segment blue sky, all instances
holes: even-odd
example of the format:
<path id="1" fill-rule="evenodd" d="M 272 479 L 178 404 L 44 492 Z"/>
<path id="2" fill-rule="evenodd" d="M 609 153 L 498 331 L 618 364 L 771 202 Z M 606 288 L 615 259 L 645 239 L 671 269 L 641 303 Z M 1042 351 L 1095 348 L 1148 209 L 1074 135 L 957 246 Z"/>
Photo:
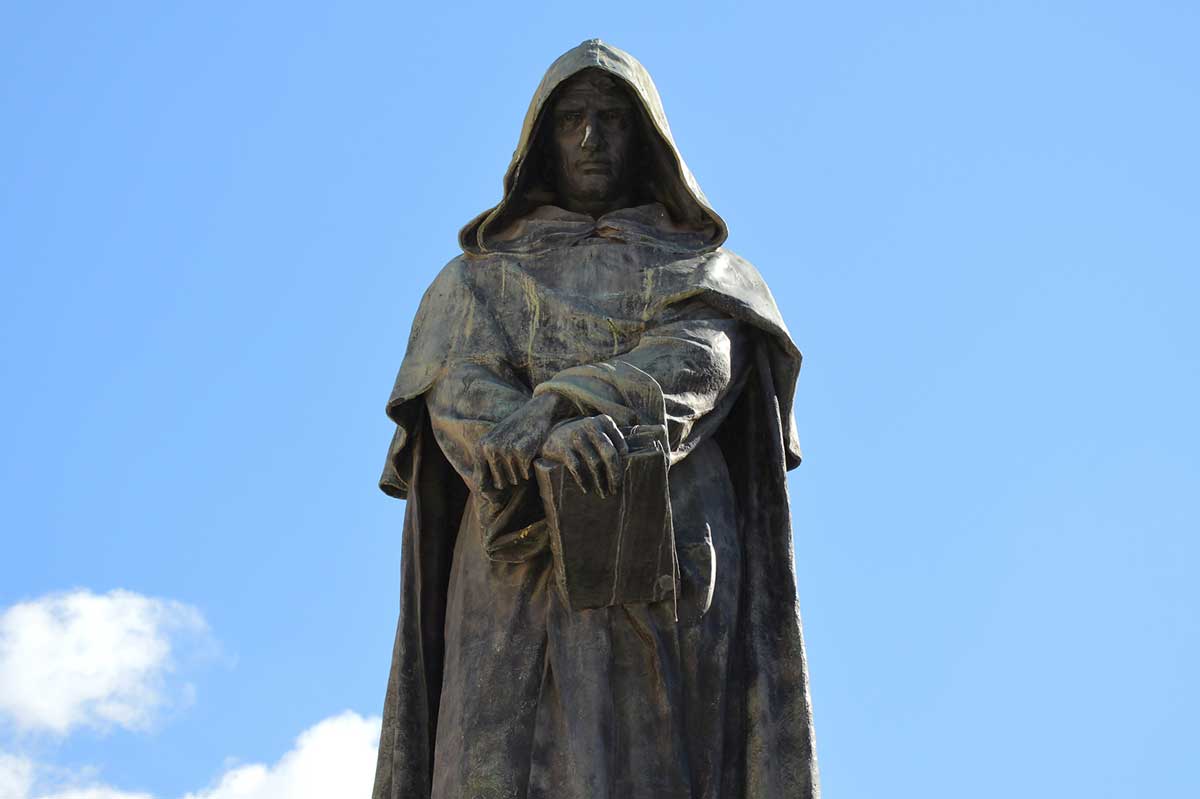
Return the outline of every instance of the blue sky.
<path id="1" fill-rule="evenodd" d="M 1200 713 L 1200 543 L 1200 321 L 1200 11 L 1192 2 L 1010 2 L 647 4 L 6 4 L 0 11 L 0 373 L 0 527 L 0 795 L 0 799 L 151 796 L 155 799 L 307 796 L 321 767 L 345 769 L 322 795 L 350 795 L 369 779 L 370 729 L 380 710 L 397 608 L 401 506 L 374 487 L 391 429 L 382 411 L 421 291 L 456 250 L 456 229 L 495 200 L 529 97 L 549 62 L 582 39 L 598 36 L 634 53 L 654 75 L 683 154 L 732 232 L 728 245 L 758 265 L 806 356 L 796 411 L 807 460 L 789 479 L 823 778 L 829 797 L 1200 796 L 1195 720 Z"/>

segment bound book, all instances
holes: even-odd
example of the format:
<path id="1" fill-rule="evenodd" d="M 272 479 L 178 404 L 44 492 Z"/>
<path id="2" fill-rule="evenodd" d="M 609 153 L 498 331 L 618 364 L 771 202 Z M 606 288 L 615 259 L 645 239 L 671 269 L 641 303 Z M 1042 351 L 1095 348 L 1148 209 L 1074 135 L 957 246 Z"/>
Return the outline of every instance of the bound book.
<path id="1" fill-rule="evenodd" d="M 567 470 L 559 463 L 540 458 L 534 465 L 546 515 L 557 584 L 570 609 L 577 610 L 626 604 L 674 601 L 678 576 L 668 485 L 669 453 L 665 431 L 661 426 L 639 426 L 631 429 L 625 437 L 630 450 L 623 463 L 623 477 L 617 491 L 602 498 L 595 492 L 584 493 Z"/>

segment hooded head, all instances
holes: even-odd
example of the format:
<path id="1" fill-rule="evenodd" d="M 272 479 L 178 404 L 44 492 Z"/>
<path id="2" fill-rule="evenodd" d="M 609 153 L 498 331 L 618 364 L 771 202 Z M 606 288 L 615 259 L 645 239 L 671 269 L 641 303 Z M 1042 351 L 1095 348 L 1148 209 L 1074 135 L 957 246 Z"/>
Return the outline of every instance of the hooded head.
<path id="1" fill-rule="evenodd" d="M 622 169 L 624 196 L 631 206 L 657 202 L 665 208 L 673 226 L 698 232 L 706 250 L 717 247 L 727 238 L 725 222 L 713 211 L 674 143 L 657 90 L 645 68 L 629 54 L 595 39 L 586 41 L 561 56 L 549 68 L 530 103 L 514 155 L 504 179 L 504 195 L 499 204 L 476 217 L 460 231 L 460 243 L 466 253 L 488 253 L 490 236 L 543 205 L 566 205 L 558 191 L 564 180 L 579 179 L 570 189 L 586 194 L 590 188 L 602 193 L 608 187 L 596 185 L 592 175 L 566 173 L 555 138 L 556 127 L 550 115 L 564 92 L 582 84 L 576 76 L 600 90 L 620 94 L 630 107 L 631 126 L 627 161 L 616 166 Z"/>

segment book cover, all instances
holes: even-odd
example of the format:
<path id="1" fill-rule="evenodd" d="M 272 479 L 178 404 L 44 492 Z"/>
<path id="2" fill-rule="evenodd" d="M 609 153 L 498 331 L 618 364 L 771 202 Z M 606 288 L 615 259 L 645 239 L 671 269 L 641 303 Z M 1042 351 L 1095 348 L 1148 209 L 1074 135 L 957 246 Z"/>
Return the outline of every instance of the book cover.
<path id="1" fill-rule="evenodd" d="M 617 491 L 603 498 L 594 492 L 584 493 L 563 465 L 541 458 L 535 464 L 537 480 L 547 518 L 557 583 L 569 607 L 576 610 L 625 604 L 656 602 L 675 598 L 678 568 L 675 551 L 668 485 L 669 456 L 662 427 L 638 427 L 626 434 L 629 452 L 623 460 L 623 477 Z"/>

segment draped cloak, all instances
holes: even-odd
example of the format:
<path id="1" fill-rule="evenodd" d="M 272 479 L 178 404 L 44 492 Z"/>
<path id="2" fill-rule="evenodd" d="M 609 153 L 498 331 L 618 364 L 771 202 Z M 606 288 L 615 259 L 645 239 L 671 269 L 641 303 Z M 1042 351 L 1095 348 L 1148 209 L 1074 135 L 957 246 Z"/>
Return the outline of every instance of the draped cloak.
<path id="1" fill-rule="evenodd" d="M 550 67 L 531 104 L 499 204 L 470 222 L 459 237 L 465 253 L 447 264 L 422 299 L 387 411 L 396 428 L 380 484 L 386 493 L 405 500 L 400 614 L 385 702 L 373 799 L 817 799 L 819 792 L 806 661 L 798 606 L 785 472 L 801 461 L 791 404 L 801 359 L 766 285 L 751 264 L 722 247 L 726 225 L 709 205 L 674 145 L 657 92 L 644 68 L 629 55 L 595 39 L 569 51 Z M 663 425 L 671 448 L 668 478 L 680 568 L 677 601 L 570 611 L 555 590 L 540 498 L 527 484 L 498 493 L 480 479 L 474 443 L 532 396 L 549 390 L 567 398 L 581 416 L 607 412 L 621 425 Z M 543 110 L 561 82 L 589 67 L 617 77 L 640 107 L 648 152 L 641 204 L 594 219 L 553 206 L 535 154 Z"/>

